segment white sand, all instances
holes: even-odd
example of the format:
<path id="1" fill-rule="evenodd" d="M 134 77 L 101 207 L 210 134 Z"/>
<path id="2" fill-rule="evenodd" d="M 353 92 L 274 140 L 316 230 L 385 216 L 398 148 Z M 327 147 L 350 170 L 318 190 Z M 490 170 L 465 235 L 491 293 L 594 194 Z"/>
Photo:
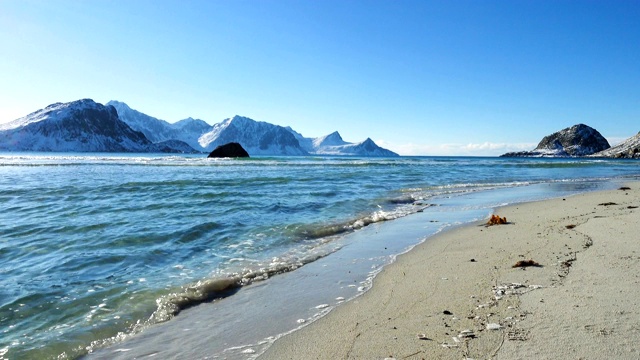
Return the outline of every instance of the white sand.
<path id="1" fill-rule="evenodd" d="M 318 321 L 277 341 L 260 359 L 488 359 L 640 359 L 640 210 L 629 206 L 640 206 L 640 183 L 633 182 L 629 191 L 612 190 L 502 208 L 495 213 L 506 217 L 510 224 L 487 227 L 476 224 L 448 231 L 433 238 L 401 257 L 377 276 L 372 289 L 362 296 L 336 309 Z M 512 268 L 518 260 L 536 260 L 542 267 Z M 610 202 L 617 205 L 598 205 Z M 570 230 L 566 225 L 577 225 Z"/>

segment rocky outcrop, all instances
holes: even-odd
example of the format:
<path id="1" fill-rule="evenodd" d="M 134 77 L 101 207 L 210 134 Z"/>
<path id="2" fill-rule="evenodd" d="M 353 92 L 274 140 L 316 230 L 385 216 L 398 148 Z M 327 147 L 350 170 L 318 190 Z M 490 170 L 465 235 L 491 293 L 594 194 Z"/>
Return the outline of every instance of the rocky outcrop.
<path id="1" fill-rule="evenodd" d="M 229 143 L 216 147 L 208 156 L 208 158 L 248 158 L 249 154 L 239 143 L 233 142 Z"/>
<path id="2" fill-rule="evenodd" d="M 619 144 L 603 151 L 591 155 L 591 157 L 616 158 L 640 159 L 640 133 L 633 136 Z"/>
<path id="3" fill-rule="evenodd" d="M 587 156 L 608 149 L 610 146 L 607 140 L 596 130 L 584 124 L 578 124 L 554 133 L 543 138 L 535 149 L 531 151 L 515 152 L 507 153 L 500 156 L 502 157 L 576 157 Z"/>

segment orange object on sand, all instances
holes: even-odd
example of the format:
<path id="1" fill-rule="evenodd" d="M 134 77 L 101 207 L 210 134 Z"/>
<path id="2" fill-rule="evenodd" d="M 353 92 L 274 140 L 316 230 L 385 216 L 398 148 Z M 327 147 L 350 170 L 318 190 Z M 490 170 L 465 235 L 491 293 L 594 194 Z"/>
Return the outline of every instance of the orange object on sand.
<path id="1" fill-rule="evenodd" d="M 496 215 L 492 215 L 488 222 L 487 223 L 488 226 L 495 225 L 503 224 L 507 224 L 507 220 L 506 217 L 502 217 L 502 218 Z"/>

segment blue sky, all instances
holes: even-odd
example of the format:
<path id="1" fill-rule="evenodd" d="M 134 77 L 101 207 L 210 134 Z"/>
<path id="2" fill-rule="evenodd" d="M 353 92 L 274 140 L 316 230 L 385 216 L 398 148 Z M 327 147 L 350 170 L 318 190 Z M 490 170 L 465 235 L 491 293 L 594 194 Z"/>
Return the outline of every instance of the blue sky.
<path id="1" fill-rule="evenodd" d="M 405 155 L 497 155 L 511 150 L 532 149 L 543 136 L 580 122 L 594 127 L 613 143 L 640 132 L 640 1 L 517 1 L 464 1 L 240 0 L 208 1 L 117 0 L 0 0 L 0 123 L 10 121 L 55 102 L 90 98 L 102 103 L 117 99 L 144 113 L 172 122 L 192 116 L 214 124 L 236 114 L 293 128 L 311 138 L 338 130 L 346 141 L 357 142 L 369 137 L 379 144 Z"/>

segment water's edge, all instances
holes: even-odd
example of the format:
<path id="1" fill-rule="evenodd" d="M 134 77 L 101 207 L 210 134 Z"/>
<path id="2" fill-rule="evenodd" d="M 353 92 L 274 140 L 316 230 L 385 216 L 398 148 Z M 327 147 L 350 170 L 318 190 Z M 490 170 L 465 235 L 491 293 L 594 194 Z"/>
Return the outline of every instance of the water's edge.
<path id="1" fill-rule="evenodd" d="M 608 180 L 560 184 L 548 183 L 483 191 L 435 201 L 438 206 L 429 207 L 419 212 L 391 221 L 376 223 L 345 236 L 334 244 L 338 250 L 296 269 L 240 289 L 227 299 L 220 299 L 188 309 L 169 322 L 153 326 L 125 341 L 103 349 L 98 349 L 85 357 L 91 359 L 124 359 L 157 356 L 164 358 L 198 358 L 253 359 L 261 354 L 279 338 L 308 325 L 330 312 L 335 306 L 358 297 L 369 289 L 376 275 L 397 258 L 443 230 L 447 231 L 485 219 L 496 208 L 501 206 L 565 196 L 585 192 L 616 188 L 621 180 Z"/>

